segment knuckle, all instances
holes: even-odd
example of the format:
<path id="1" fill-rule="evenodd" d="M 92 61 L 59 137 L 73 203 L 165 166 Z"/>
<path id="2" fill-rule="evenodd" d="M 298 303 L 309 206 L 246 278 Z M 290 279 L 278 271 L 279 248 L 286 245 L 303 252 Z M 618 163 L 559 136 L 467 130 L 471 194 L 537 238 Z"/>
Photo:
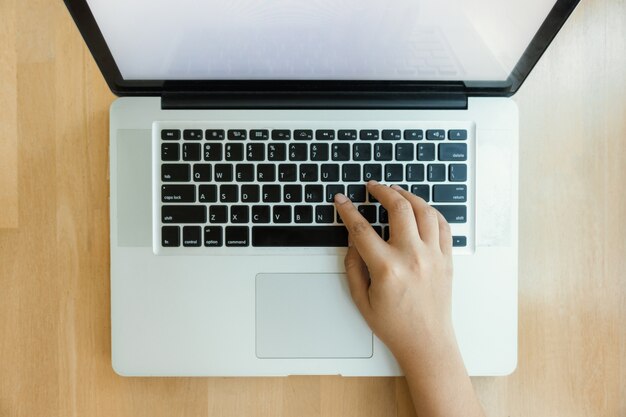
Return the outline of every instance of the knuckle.
<path id="1" fill-rule="evenodd" d="M 392 210 L 397 211 L 406 211 L 410 209 L 411 209 L 411 205 L 409 201 L 403 198 L 402 199 L 398 199 L 393 202 L 392 205 Z"/>
<path id="2" fill-rule="evenodd" d="M 349 231 L 354 236 L 360 236 L 367 232 L 367 230 L 371 227 L 370 224 L 363 220 L 358 220 L 352 224 Z"/>
<path id="3" fill-rule="evenodd" d="M 433 208 L 432 207 L 427 205 L 428 206 L 424 207 L 421 211 L 421 214 L 425 217 L 429 218 L 433 217 L 437 218 L 437 211 Z"/>

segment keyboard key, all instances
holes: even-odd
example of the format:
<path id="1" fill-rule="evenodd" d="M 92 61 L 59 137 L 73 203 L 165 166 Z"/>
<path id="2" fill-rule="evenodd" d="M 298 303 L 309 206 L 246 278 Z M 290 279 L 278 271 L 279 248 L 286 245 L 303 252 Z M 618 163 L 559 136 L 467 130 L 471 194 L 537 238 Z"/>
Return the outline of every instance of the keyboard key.
<path id="1" fill-rule="evenodd" d="M 206 223 L 206 207 L 202 205 L 164 205 L 161 207 L 162 221 L 164 223 Z"/>
<path id="2" fill-rule="evenodd" d="M 222 143 L 208 143 L 204 145 L 204 161 L 221 161 L 223 158 L 222 149 Z"/>
<path id="3" fill-rule="evenodd" d="M 449 181 L 454 182 L 463 182 L 467 180 L 467 165 L 463 164 L 450 164 L 448 167 L 448 175 Z"/>
<path id="4" fill-rule="evenodd" d="M 403 181 L 403 174 L 404 168 L 402 164 L 386 164 L 385 167 L 385 178 L 384 178 L 386 182 L 392 182 Z"/>
<path id="5" fill-rule="evenodd" d="M 225 134 L 224 130 L 220 129 L 209 129 L 205 131 L 205 136 L 206 140 L 223 140 L 225 136 Z"/>
<path id="6" fill-rule="evenodd" d="M 193 169 L 193 175 L 194 181 L 199 182 L 210 182 L 212 179 L 212 166 L 209 164 L 194 164 Z"/>
<path id="7" fill-rule="evenodd" d="M 250 245 L 249 238 L 249 228 L 246 226 L 229 226 L 225 228 L 225 241 L 227 247 L 245 247 Z"/>
<path id="8" fill-rule="evenodd" d="M 248 161 L 265 161 L 265 145 L 261 143 L 250 143 L 246 145 L 246 156 Z"/>
<path id="9" fill-rule="evenodd" d="M 244 145 L 241 143 L 227 143 L 225 147 L 225 161 L 244 161 Z"/>
<path id="10" fill-rule="evenodd" d="M 465 223 L 467 220 L 467 207 L 463 205 L 433 205 L 433 207 L 439 211 L 449 223 Z"/>
<path id="11" fill-rule="evenodd" d="M 353 202 L 366 202 L 366 185 L 348 185 L 347 193 L 347 197 Z"/>
<path id="12" fill-rule="evenodd" d="M 180 157 L 180 147 L 178 143 L 162 143 L 161 146 L 161 161 L 178 161 Z"/>
<path id="13" fill-rule="evenodd" d="M 186 140 L 200 140 L 203 138 L 202 131 L 203 130 L 195 129 L 188 129 L 183 131 L 183 138 Z"/>
<path id="14" fill-rule="evenodd" d="M 425 176 L 424 175 L 424 164 L 406 164 L 406 181 L 411 182 L 420 182 L 424 181 Z"/>
<path id="15" fill-rule="evenodd" d="M 291 131 L 289 130 L 272 130 L 272 139 L 275 140 L 290 140 L 291 138 Z"/>
<path id="16" fill-rule="evenodd" d="M 390 229 L 389 226 L 385 226 L 383 229 L 383 236 L 382 236 L 385 241 L 388 241 L 390 237 L 390 232 L 389 234 Z"/>
<path id="17" fill-rule="evenodd" d="M 257 164 L 257 181 L 262 182 L 272 182 L 276 180 L 276 168 L 274 164 Z"/>
<path id="18" fill-rule="evenodd" d="M 220 202 L 227 203 L 238 202 L 239 192 L 238 186 L 233 184 L 226 184 L 220 186 Z"/>
<path id="19" fill-rule="evenodd" d="M 206 226 L 204 229 L 204 247 L 221 247 L 223 244 L 223 239 L 222 226 Z"/>
<path id="20" fill-rule="evenodd" d="M 390 143 L 378 143 L 374 145 L 374 160 L 379 161 L 391 161 L 393 158 L 393 145 Z"/>
<path id="21" fill-rule="evenodd" d="M 163 247 L 176 247 L 180 246 L 180 226 L 163 226 L 162 229 L 161 238 Z"/>
<path id="22" fill-rule="evenodd" d="M 435 161 L 435 148 L 434 144 L 428 143 L 421 143 L 417 145 L 417 160 L 422 161 Z"/>
<path id="23" fill-rule="evenodd" d="M 215 174 L 215 181 L 220 182 L 229 182 L 233 180 L 233 166 L 230 164 L 215 164 L 214 168 Z"/>
<path id="24" fill-rule="evenodd" d="M 310 184 L 305 186 L 305 202 L 322 202 L 324 193 L 323 192 L 323 185 L 312 185 Z"/>
<path id="25" fill-rule="evenodd" d="M 190 165 L 186 164 L 161 164 L 161 178 L 163 182 L 186 182 L 190 180 Z"/>
<path id="26" fill-rule="evenodd" d="M 342 167 L 342 182 L 357 182 L 361 180 L 361 166 L 358 164 L 343 164 Z"/>
<path id="27" fill-rule="evenodd" d="M 407 140 L 423 140 L 424 137 L 423 130 L 415 129 L 409 129 L 404 131 L 404 139 Z"/>
<path id="28" fill-rule="evenodd" d="M 357 138 L 357 131 L 355 130 L 339 130 L 338 133 L 338 139 L 341 140 L 356 140 Z"/>
<path id="29" fill-rule="evenodd" d="M 448 133 L 448 139 L 451 140 L 466 140 L 467 138 L 467 130 L 449 130 Z"/>
<path id="30" fill-rule="evenodd" d="M 439 145 L 439 161 L 467 161 L 467 143 L 446 143 Z"/>
<path id="31" fill-rule="evenodd" d="M 371 161 L 371 144 L 367 143 L 355 143 L 353 146 L 353 161 Z"/>
<path id="32" fill-rule="evenodd" d="M 452 246 L 455 247 L 466 247 L 467 245 L 467 240 L 465 236 L 452 236 Z"/>
<path id="33" fill-rule="evenodd" d="M 163 129 L 161 132 L 161 139 L 164 140 L 179 140 L 181 136 L 181 134 L 180 130 L 170 129 Z"/>
<path id="34" fill-rule="evenodd" d="M 188 247 L 199 247 L 202 245 L 201 234 L 201 226 L 183 226 L 183 246 Z"/>
<path id="35" fill-rule="evenodd" d="M 429 185 L 412 185 L 411 188 L 411 193 L 423 199 L 427 202 L 431 201 L 430 200 L 430 192 Z"/>
<path id="36" fill-rule="evenodd" d="M 270 206 L 266 205 L 254 205 L 251 210 L 252 214 L 252 223 L 270 223 Z"/>
<path id="37" fill-rule="evenodd" d="M 404 184 L 395 184 L 397 185 L 401 188 L 406 191 L 408 191 L 409 188 L 408 185 Z"/>
<path id="38" fill-rule="evenodd" d="M 360 133 L 360 139 L 363 140 L 378 140 L 379 138 L 379 131 L 377 130 L 361 130 Z"/>
<path id="39" fill-rule="evenodd" d="M 320 169 L 321 182 L 335 182 L 339 181 L 339 164 L 321 164 Z"/>
<path id="40" fill-rule="evenodd" d="M 211 205 L 209 211 L 209 222 L 214 224 L 227 223 L 228 217 L 228 207 L 223 205 Z"/>
<path id="41" fill-rule="evenodd" d="M 316 130 L 316 140 L 334 140 L 335 138 L 335 131 L 333 130 Z"/>
<path id="42" fill-rule="evenodd" d="M 334 215 L 335 209 L 333 205 L 319 205 L 315 207 L 315 223 L 334 223 Z"/>
<path id="43" fill-rule="evenodd" d="M 244 205 L 237 205 L 235 206 L 231 206 L 230 211 L 231 215 L 230 216 L 230 222 L 235 224 L 242 223 L 249 223 L 249 207 Z"/>
<path id="44" fill-rule="evenodd" d="M 277 205 L 273 207 L 272 214 L 272 223 L 291 223 L 291 206 L 285 205 Z"/>
<path id="45" fill-rule="evenodd" d="M 294 130 L 294 139 L 297 140 L 312 140 L 313 138 L 313 134 L 312 130 Z"/>
<path id="46" fill-rule="evenodd" d="M 292 182 L 297 180 L 297 164 L 278 164 L 278 180 L 282 182 Z"/>
<path id="47" fill-rule="evenodd" d="M 164 185 L 160 188 L 162 189 L 161 196 L 162 196 L 161 201 L 165 203 L 186 203 L 195 202 L 195 185 Z"/>
<path id="48" fill-rule="evenodd" d="M 272 143 L 268 145 L 268 161 L 286 161 L 286 144 L 280 143 Z"/>
<path id="49" fill-rule="evenodd" d="M 217 185 L 200 185 L 198 188 L 198 202 L 208 203 L 217 202 Z"/>
<path id="50" fill-rule="evenodd" d="M 255 130 L 250 130 L 250 139 L 253 140 L 268 140 L 269 138 L 269 131 L 267 130 L 262 130 L 264 129 L 258 130 L 259 129 Z"/>
<path id="51" fill-rule="evenodd" d="M 386 209 L 381 205 L 380 207 L 379 205 L 379 223 L 386 224 L 384 223 L 388 223 L 388 213 Z"/>
<path id="52" fill-rule="evenodd" d="M 302 201 L 302 186 L 298 184 L 296 185 L 294 184 L 284 185 L 283 192 L 283 201 L 287 203 L 297 203 Z"/>
<path id="53" fill-rule="evenodd" d="M 427 170 L 427 176 L 429 182 L 440 182 L 445 181 L 445 164 L 429 164 Z"/>
<path id="54" fill-rule="evenodd" d="M 200 161 L 201 157 L 200 148 L 200 143 L 184 143 L 182 152 L 183 160 L 188 161 Z"/>
<path id="55" fill-rule="evenodd" d="M 370 223 L 376 223 L 377 219 L 376 218 L 376 206 L 374 205 L 359 205 L 357 209 L 358 209 L 359 213 Z"/>
<path id="56" fill-rule="evenodd" d="M 318 164 L 300 164 L 300 173 L 299 178 L 301 182 L 314 182 L 318 181 Z"/>
<path id="57" fill-rule="evenodd" d="M 241 202 L 246 203 L 255 203 L 260 201 L 260 186 L 254 184 L 241 185 Z"/>
<path id="58" fill-rule="evenodd" d="M 263 189 L 262 198 L 263 202 L 269 203 L 276 202 L 281 202 L 281 186 L 276 184 L 271 185 L 263 185 L 262 191 Z"/>
<path id="59" fill-rule="evenodd" d="M 258 247 L 347 247 L 348 243 L 348 233 L 345 226 L 252 226 L 252 245 Z"/>
<path id="60" fill-rule="evenodd" d="M 289 161 L 306 161 L 308 158 L 308 148 L 307 144 L 301 143 L 291 143 L 289 146 Z"/>
<path id="61" fill-rule="evenodd" d="M 441 140 L 445 139 L 445 130 L 441 130 L 437 129 L 438 130 L 427 130 L 426 132 L 426 136 L 427 140 Z"/>
<path id="62" fill-rule="evenodd" d="M 254 164 L 237 164 L 235 168 L 235 181 L 240 182 L 254 182 Z"/>
<path id="63" fill-rule="evenodd" d="M 309 205 L 298 205 L 294 207 L 294 222 L 300 224 L 313 223 L 313 207 Z"/>
<path id="64" fill-rule="evenodd" d="M 310 157 L 311 161 L 329 161 L 329 145 L 326 143 L 312 143 L 310 146 Z"/>
<path id="65" fill-rule="evenodd" d="M 433 185 L 433 202 L 467 202 L 467 189 L 466 185 Z"/>
<path id="66" fill-rule="evenodd" d="M 382 181 L 382 164 L 363 164 L 363 181 L 369 181 L 371 180 Z"/>
<path id="67" fill-rule="evenodd" d="M 402 136 L 400 130 L 388 130 L 388 129 L 382 131 L 382 139 L 385 140 L 400 140 Z"/>
<path id="68" fill-rule="evenodd" d="M 414 147 L 412 143 L 397 143 L 396 146 L 395 159 L 398 161 L 414 161 Z"/>
<path id="69" fill-rule="evenodd" d="M 228 139 L 231 140 L 245 140 L 247 137 L 247 131 L 244 129 L 232 129 L 228 130 Z"/>
<path id="70" fill-rule="evenodd" d="M 350 157 L 350 145 L 346 143 L 334 143 L 332 146 L 332 161 L 349 161 Z"/>
<path id="71" fill-rule="evenodd" d="M 339 193 L 344 194 L 345 194 L 345 190 L 344 185 L 340 184 L 336 184 L 332 185 L 327 185 L 326 188 L 326 196 L 325 201 L 328 202 L 334 202 L 334 196 Z"/>

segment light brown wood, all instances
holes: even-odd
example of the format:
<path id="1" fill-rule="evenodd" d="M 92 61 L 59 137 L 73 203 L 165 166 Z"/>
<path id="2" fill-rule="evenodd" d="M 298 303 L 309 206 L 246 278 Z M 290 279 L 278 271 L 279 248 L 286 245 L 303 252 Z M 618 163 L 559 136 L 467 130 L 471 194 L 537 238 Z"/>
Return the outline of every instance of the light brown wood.
<path id="1" fill-rule="evenodd" d="M 113 98 L 61 1 L 27 0 L 0 0 L 0 176 L 17 160 L 19 187 L 19 206 L 10 191 L 8 206 L 2 199 L 13 182 L 0 182 L 1 217 L 19 208 L 19 222 L 0 223 L 0 417 L 62 416 L 195 416 L 414 416 L 404 378 L 371 378 L 307 377 L 243 379 L 223 378 L 126 379 L 113 374 L 110 364 L 108 213 L 108 108 Z M 626 192 L 626 3 L 622 0 L 589 0 L 581 3 L 516 97 L 521 115 L 520 238 L 520 293 L 519 366 L 515 374 L 502 378 L 474 378 L 474 383 L 489 416 L 626 416 Z"/>

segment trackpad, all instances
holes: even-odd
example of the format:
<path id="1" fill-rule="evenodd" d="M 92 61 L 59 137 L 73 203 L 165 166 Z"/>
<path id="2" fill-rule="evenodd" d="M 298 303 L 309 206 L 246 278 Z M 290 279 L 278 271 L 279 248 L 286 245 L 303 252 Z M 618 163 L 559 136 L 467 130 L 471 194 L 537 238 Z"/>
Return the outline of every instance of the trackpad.
<path id="1" fill-rule="evenodd" d="M 372 333 L 352 301 L 344 274 L 257 274 L 256 279 L 256 353 L 258 358 L 370 358 L 373 352 L 373 338 Z"/>

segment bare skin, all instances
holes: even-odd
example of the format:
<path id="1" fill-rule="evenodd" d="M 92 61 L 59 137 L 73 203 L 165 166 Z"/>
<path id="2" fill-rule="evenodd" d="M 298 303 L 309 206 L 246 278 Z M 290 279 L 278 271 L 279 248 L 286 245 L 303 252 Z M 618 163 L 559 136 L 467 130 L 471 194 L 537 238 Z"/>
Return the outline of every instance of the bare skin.
<path id="1" fill-rule="evenodd" d="M 335 195 L 335 205 L 349 232 L 350 244 L 345 259 L 345 264 L 351 295 L 356 305 L 374 333 L 388 346 L 405 373 L 417 415 L 421 417 L 484 417 L 484 412 L 475 394 L 460 354 L 451 319 L 452 259 L 452 239 L 449 226 L 441 214 L 420 198 L 398 187 L 389 187 L 370 181 L 367 190 L 388 210 L 391 239 L 385 243 L 347 197 L 341 194 Z"/>

